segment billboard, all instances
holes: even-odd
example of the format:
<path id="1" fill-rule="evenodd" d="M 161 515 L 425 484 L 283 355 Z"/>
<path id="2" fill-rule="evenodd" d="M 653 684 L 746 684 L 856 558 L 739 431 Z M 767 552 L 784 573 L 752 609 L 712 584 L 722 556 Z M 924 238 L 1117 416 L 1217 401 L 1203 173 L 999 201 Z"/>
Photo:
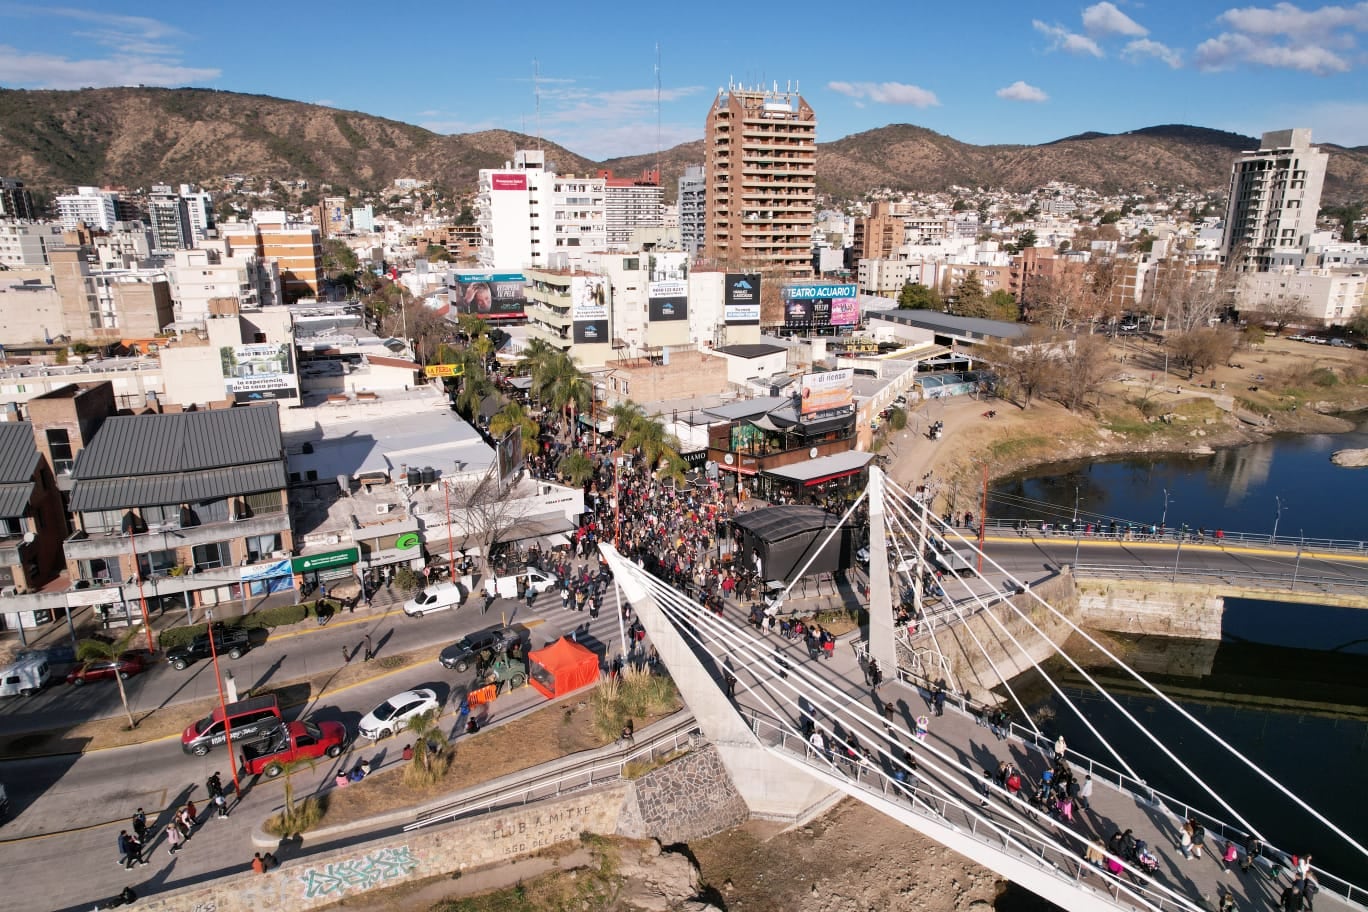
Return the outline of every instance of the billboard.
<path id="1" fill-rule="evenodd" d="M 522 173 L 492 173 L 491 178 L 491 189 L 495 191 L 517 190 L 524 191 L 528 189 L 527 175 Z"/>
<path id="2" fill-rule="evenodd" d="M 295 399 L 299 397 L 298 381 L 293 364 L 293 349 L 291 343 L 267 343 L 220 347 L 221 362 L 226 391 L 238 404 L 264 400 Z"/>
<path id="3" fill-rule="evenodd" d="M 498 472 L 501 484 L 507 482 L 518 470 L 522 466 L 524 456 L 521 426 L 515 426 L 496 444 Z"/>
<path id="4" fill-rule="evenodd" d="M 587 344 L 606 343 L 610 341 L 608 334 L 608 319 L 599 320 L 575 321 L 573 325 L 573 341 L 577 344 Z"/>
<path id="5" fill-rule="evenodd" d="M 857 286 L 850 284 L 835 284 L 815 283 L 787 285 L 783 289 L 785 326 L 792 329 L 800 329 L 839 326 L 852 326 L 858 323 L 858 307 L 856 303 Z"/>
<path id="6" fill-rule="evenodd" d="M 804 374 L 800 386 L 800 419 L 807 421 L 826 419 L 854 413 L 853 387 L 854 370 L 849 368 L 820 373 Z"/>
<path id="7" fill-rule="evenodd" d="M 655 281 L 648 284 L 648 314 L 650 322 L 661 321 L 683 320 L 687 319 L 687 281 Z"/>
<path id="8" fill-rule="evenodd" d="M 573 341 L 577 344 L 609 343 L 608 308 L 609 283 L 605 277 L 594 275 L 572 276 L 571 283 L 571 317 L 573 325 Z"/>
<path id="9" fill-rule="evenodd" d="M 525 317 L 526 296 L 526 280 L 521 273 L 496 273 L 462 272 L 453 274 L 455 284 L 451 297 L 452 311 L 456 313 L 473 314 L 490 320 L 521 319 Z"/>
<path id="10" fill-rule="evenodd" d="M 729 273 L 725 275 L 724 298 L 724 322 L 729 325 L 758 325 L 760 320 L 760 276 L 756 274 L 739 274 Z"/>

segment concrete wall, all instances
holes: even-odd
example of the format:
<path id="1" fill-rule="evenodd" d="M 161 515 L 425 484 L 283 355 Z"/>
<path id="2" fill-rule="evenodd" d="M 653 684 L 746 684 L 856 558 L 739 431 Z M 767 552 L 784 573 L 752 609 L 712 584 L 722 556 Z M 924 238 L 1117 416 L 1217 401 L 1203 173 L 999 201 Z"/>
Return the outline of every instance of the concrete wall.
<path id="1" fill-rule="evenodd" d="M 1082 617 L 1088 626 L 1107 631 L 1185 638 L 1220 640 L 1226 587 L 1175 584 L 1165 581 L 1157 581 L 1084 579 L 1077 581 L 1078 599 Z"/>

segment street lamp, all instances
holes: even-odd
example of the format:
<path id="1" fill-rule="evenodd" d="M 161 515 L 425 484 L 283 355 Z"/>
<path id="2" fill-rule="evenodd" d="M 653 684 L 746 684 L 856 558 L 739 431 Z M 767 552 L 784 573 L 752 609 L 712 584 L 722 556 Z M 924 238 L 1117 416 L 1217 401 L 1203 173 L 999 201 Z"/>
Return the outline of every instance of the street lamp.
<path id="1" fill-rule="evenodd" d="M 1276 545 L 1277 534 L 1277 530 L 1283 508 L 1280 497 L 1275 495 L 1276 509 L 1275 521 L 1272 536 L 1270 540 L 1270 544 Z"/>
<path id="2" fill-rule="evenodd" d="M 223 719 L 225 735 L 225 746 L 229 756 L 230 767 L 234 785 L 234 794 L 241 800 L 241 793 L 238 772 L 238 765 L 233 752 L 231 736 L 231 722 L 227 710 L 214 635 L 212 609 L 206 609 L 207 633 L 210 645 L 213 665 Z"/>
<path id="3" fill-rule="evenodd" d="M 1166 488 L 1163 489 L 1164 499 L 1164 506 L 1161 521 L 1161 528 L 1166 528 L 1166 521 L 1167 511 L 1170 501 L 1170 495 Z"/>

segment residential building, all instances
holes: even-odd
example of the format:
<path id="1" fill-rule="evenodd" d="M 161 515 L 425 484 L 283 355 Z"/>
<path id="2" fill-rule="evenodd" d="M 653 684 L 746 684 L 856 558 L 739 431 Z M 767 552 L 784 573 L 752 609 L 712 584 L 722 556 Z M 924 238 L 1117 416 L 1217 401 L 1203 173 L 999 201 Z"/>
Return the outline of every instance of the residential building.
<path id="1" fill-rule="evenodd" d="M 71 383 L 69 378 L 51 390 L 28 400 L 23 406 L 33 427 L 33 437 L 39 453 L 46 461 L 61 494 L 63 523 L 66 524 L 75 463 L 79 454 L 93 439 L 106 420 L 116 414 L 119 408 L 113 383 L 107 381 Z M 61 534 L 64 538 L 70 533 L 68 529 Z"/>
<path id="2" fill-rule="evenodd" d="M 65 544 L 69 576 L 80 585 L 107 593 L 103 606 L 106 617 L 130 605 L 145 609 L 194 608 L 234 602 L 237 611 L 251 608 L 251 598 L 294 587 L 290 558 L 293 545 L 287 497 L 287 475 L 277 405 L 270 403 L 258 406 L 165 414 L 152 413 L 109 417 L 76 459 L 70 503 L 77 527 Z"/>
<path id="3" fill-rule="evenodd" d="M 239 405 L 276 401 L 286 408 L 300 403 L 300 383 L 291 310 L 281 307 L 244 310 L 233 299 L 219 299 L 210 303 L 211 310 L 200 327 L 163 342 L 159 351 L 164 377 L 164 392 L 161 398 L 169 404 L 185 407 L 235 403 Z"/>
<path id="4" fill-rule="evenodd" d="M 480 230 L 479 266 L 484 270 L 506 272 L 520 271 L 527 266 L 539 267 L 547 264 L 550 252 L 555 248 L 553 214 L 555 206 L 554 186 L 555 175 L 546 169 L 544 152 L 538 150 L 518 150 L 513 161 L 501 169 L 481 169 L 475 206 L 476 222 Z"/>
<path id="5" fill-rule="evenodd" d="M 168 185 L 153 185 L 148 197 L 147 206 L 150 225 L 154 236 L 157 251 L 168 252 L 187 248 L 192 245 L 189 208 L 186 200 Z"/>
<path id="6" fill-rule="evenodd" d="M 153 266 L 152 255 L 157 246 L 155 236 L 146 222 L 136 221 L 118 221 L 110 231 L 102 233 L 80 232 L 67 232 L 69 244 L 85 245 L 92 248 L 100 269 L 115 269 Z"/>
<path id="7" fill-rule="evenodd" d="M 117 208 L 118 194 L 110 191 L 103 191 L 95 187 L 78 187 L 76 193 L 56 196 L 55 203 L 59 219 L 64 229 L 74 229 L 84 225 L 103 231 L 109 231 L 119 219 Z"/>
<path id="8" fill-rule="evenodd" d="M 796 91 L 781 91 L 732 85 L 717 94 L 706 122 L 706 194 L 707 216 L 704 255 L 716 266 L 790 278 L 811 277 L 811 239 L 815 199 L 816 119 L 814 111 Z"/>
<path id="9" fill-rule="evenodd" d="M 277 302 L 280 298 L 280 282 L 277 263 L 257 257 L 255 247 L 235 250 L 229 238 L 210 238 L 197 249 L 177 251 L 167 271 L 172 286 L 176 321 L 181 322 L 202 322 L 211 311 L 211 302 L 224 299 L 234 301 L 240 309 L 252 309 Z"/>
<path id="10" fill-rule="evenodd" d="M 23 181 L 6 177 L 0 177 L 0 218 L 33 220 L 39 217 L 34 205 L 30 191 L 25 187 Z"/>
<path id="11" fill-rule="evenodd" d="M 659 170 L 644 171 L 636 178 L 616 178 L 610 169 L 600 169 L 596 176 L 604 181 L 604 205 L 607 246 L 615 250 L 630 250 L 633 233 L 637 228 L 658 228 L 662 226 L 663 196 Z"/>
<path id="12" fill-rule="evenodd" d="M 216 221 L 211 193 L 198 190 L 191 184 L 180 184 L 179 189 L 180 198 L 185 202 L 185 208 L 189 221 L 190 246 L 199 246 L 216 226 Z"/>
<path id="13" fill-rule="evenodd" d="M 55 364 L 57 352 L 68 353 L 68 345 L 23 346 L 6 344 L 6 352 L 12 356 L 20 352 L 28 352 L 31 364 L 11 364 L 0 369 L 0 400 L 23 404 L 74 383 L 87 384 L 110 383 L 120 409 L 141 409 L 150 400 L 155 400 L 162 390 L 162 369 L 157 357 L 92 358 L 81 363 Z"/>
<path id="14" fill-rule="evenodd" d="M 329 196 L 323 198 L 319 206 L 319 223 L 324 237 L 333 237 L 351 231 L 350 215 L 346 198 L 341 196 Z"/>
<path id="15" fill-rule="evenodd" d="M 52 283 L 52 274 L 49 268 L 0 269 L 0 344 L 8 349 L 24 343 L 49 342 L 53 339 L 64 334 L 65 321 L 61 297 Z M 7 401 L 18 401 L 24 397 L 11 397 Z"/>
<path id="16" fill-rule="evenodd" d="M 886 201 L 874 202 L 870 216 L 855 219 L 851 256 L 857 261 L 864 259 L 886 259 L 894 257 L 899 247 L 906 243 L 905 215 L 899 212 L 897 205 Z"/>
<path id="17" fill-rule="evenodd" d="M 1347 324 L 1368 305 L 1368 268 L 1344 267 L 1293 269 L 1245 274 L 1240 277 L 1237 294 L 1238 309 L 1252 316 L 1262 310 L 1280 309 L 1284 303 L 1296 303 L 1300 318 L 1293 321 L 1295 325 L 1314 327 Z"/>
<path id="18" fill-rule="evenodd" d="M 0 268 L 15 269 L 48 265 L 47 247 L 63 244 L 61 225 L 57 223 L 30 221 L 0 221 Z"/>
<path id="19" fill-rule="evenodd" d="M 155 337 L 174 320 L 174 314 L 170 286 L 164 271 L 140 269 L 100 270 L 90 266 L 90 248 L 69 246 L 50 249 L 53 283 L 62 301 L 63 321 L 60 334 L 87 341 L 109 341 Z"/>
<path id="20" fill-rule="evenodd" d="M 603 275 L 572 270 L 531 269 L 524 272 L 528 284 L 526 312 L 530 337 L 542 339 L 552 346 L 567 352 L 583 367 L 597 367 L 606 364 L 613 354 L 611 317 L 613 288 L 608 278 Z"/>
<path id="21" fill-rule="evenodd" d="M 1239 271 L 1268 271 L 1276 253 L 1293 250 L 1306 251 L 1315 228 L 1329 156 L 1311 144 L 1311 130 L 1305 127 L 1264 133 L 1258 150 L 1242 152 L 1233 164 L 1221 249 L 1221 256 L 1229 262 L 1234 257 Z"/>
<path id="22" fill-rule="evenodd" d="M 359 233 L 372 233 L 376 230 L 374 216 L 374 210 L 372 204 L 367 203 L 365 206 L 351 209 L 351 222 L 353 230 Z"/>
<path id="23" fill-rule="evenodd" d="M 696 257 L 704 247 L 705 241 L 706 213 L 706 180 L 704 167 L 700 165 L 689 165 L 678 180 L 677 214 L 682 247 L 691 257 Z"/>
<path id="24" fill-rule="evenodd" d="M 65 533 L 61 498 L 52 474 L 35 446 L 35 427 L 19 420 L 15 406 L 9 405 L 0 426 L 0 595 L 10 596 L 36 590 L 59 575 L 63 568 L 62 543 Z"/>
<path id="25" fill-rule="evenodd" d="M 911 281 L 912 272 L 910 262 L 903 259 L 875 258 L 869 259 L 863 258 L 858 261 L 857 270 L 857 285 L 861 293 L 896 299 L 903 287 Z"/>
<path id="26" fill-rule="evenodd" d="M 276 261 L 280 282 L 282 303 L 290 303 L 303 298 L 317 298 L 320 294 L 323 276 L 321 235 L 318 226 L 293 221 L 282 211 L 256 211 L 249 222 L 230 223 L 220 226 L 221 235 L 229 239 L 234 249 L 254 247 L 259 258 Z"/>
<path id="27" fill-rule="evenodd" d="M 552 222 L 549 232 L 555 240 L 547 262 L 554 264 L 554 252 L 560 250 L 573 252 L 606 250 L 608 246 L 606 198 L 606 181 L 600 177 L 593 178 L 555 175 L 553 182 L 554 203 L 551 214 Z M 533 231 L 537 232 L 540 219 L 533 218 Z M 547 227 L 542 227 L 540 234 L 546 237 Z"/>

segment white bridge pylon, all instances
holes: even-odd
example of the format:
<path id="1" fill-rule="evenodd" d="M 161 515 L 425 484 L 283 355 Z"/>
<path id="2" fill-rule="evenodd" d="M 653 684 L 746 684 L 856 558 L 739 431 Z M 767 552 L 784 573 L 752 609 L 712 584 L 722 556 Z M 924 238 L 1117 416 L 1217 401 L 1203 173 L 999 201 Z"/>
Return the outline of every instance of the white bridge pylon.
<path id="1" fill-rule="evenodd" d="M 820 810 L 845 793 L 1070 910 L 1130 908 L 1206 910 L 1213 896 L 1164 878 L 1147 876 L 1123 858 L 1124 876 L 1110 876 L 1083 862 L 1084 837 L 983 777 L 985 729 L 974 725 L 956 697 L 931 738 L 916 738 L 912 704 L 929 696 L 928 681 L 900 702 L 902 718 L 886 719 L 865 687 L 858 661 L 844 649 L 834 662 L 808 661 L 791 641 L 715 615 L 605 544 L 600 549 L 664 662 L 754 815 L 797 821 Z M 1010 640 L 1026 658 L 1031 654 L 996 614 L 1000 613 L 1062 652 L 1030 617 L 1043 611 L 1086 640 L 1220 746 L 1367 858 L 1368 852 L 1344 831 L 1270 777 L 1103 648 L 1085 632 L 874 468 L 870 488 L 870 590 L 871 604 L 869 641 L 854 651 L 874 656 L 887 674 L 896 667 L 894 628 L 893 592 L 905 598 L 921 616 L 937 655 L 941 653 L 935 630 L 980 644 L 965 620 L 976 612 L 992 625 L 999 644 Z M 1121 768 L 1107 784 L 1108 768 L 1087 761 L 1103 789 L 1114 795 L 1129 787 L 1128 812 L 1157 826 L 1151 845 L 1169 851 L 1176 820 L 1113 746 L 1092 730 Z M 1256 830 L 1210 785 L 1204 782 L 1067 655 L 1075 671 L 1211 798 L 1233 825 L 1202 813 L 1210 833 L 1252 833 Z M 1361 902 L 1365 892 L 1320 870 L 1321 901 L 1335 902 L 1347 895 Z M 980 560 L 1005 580 L 1004 591 L 988 591 L 966 566 Z M 1026 707 L 1008 688 L 1008 699 L 1025 722 L 1024 737 L 1041 734 Z M 1087 724 L 1086 716 L 1036 663 L 1062 703 Z M 929 574 L 928 559 L 938 553 L 940 580 Z M 721 685 L 733 677 L 737 696 L 730 700 Z M 814 746 L 806 735 L 815 729 L 824 743 Z M 1024 754 L 1021 740 L 1007 745 Z"/>

